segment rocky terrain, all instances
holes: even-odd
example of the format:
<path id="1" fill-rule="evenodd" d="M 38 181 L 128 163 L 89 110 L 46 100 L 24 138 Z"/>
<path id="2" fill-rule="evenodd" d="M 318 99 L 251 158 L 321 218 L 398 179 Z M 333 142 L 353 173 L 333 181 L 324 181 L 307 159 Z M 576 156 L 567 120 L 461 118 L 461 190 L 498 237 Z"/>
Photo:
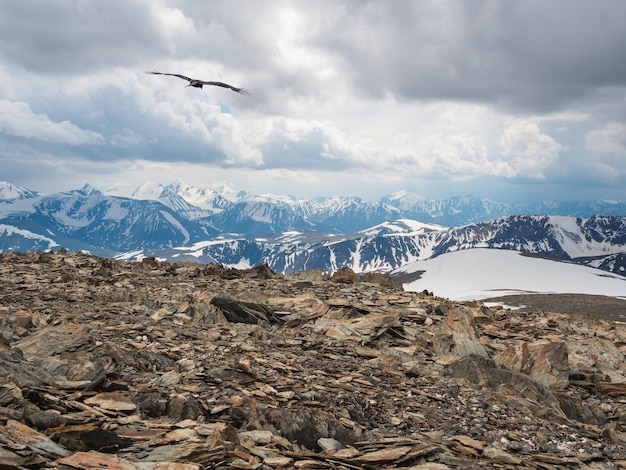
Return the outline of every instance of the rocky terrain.
<path id="1" fill-rule="evenodd" d="M 329 277 L 316 271 L 280 276 L 265 266 L 243 271 L 212 265 L 162 263 L 148 257 L 138 264 L 61 251 L 53 253 L 0 254 L 0 469 L 192 470 L 214 468 L 265 469 L 279 468 L 324 469 L 410 468 L 435 470 L 461 468 L 600 469 L 626 468 L 626 325 L 588 314 L 490 308 L 478 303 L 456 303 L 429 295 L 405 292 L 397 281 L 381 275 L 358 276 L 344 268 Z"/>
<path id="2" fill-rule="evenodd" d="M 626 322 L 626 299 L 599 295 L 577 294 L 545 294 L 528 293 L 524 294 L 515 294 L 483 299 L 483 303 L 490 303 L 495 302 L 503 305 L 512 306 L 517 309 L 524 311 L 542 310 L 551 312 L 570 313 L 585 313 L 590 314 L 596 317 L 615 321 Z"/>

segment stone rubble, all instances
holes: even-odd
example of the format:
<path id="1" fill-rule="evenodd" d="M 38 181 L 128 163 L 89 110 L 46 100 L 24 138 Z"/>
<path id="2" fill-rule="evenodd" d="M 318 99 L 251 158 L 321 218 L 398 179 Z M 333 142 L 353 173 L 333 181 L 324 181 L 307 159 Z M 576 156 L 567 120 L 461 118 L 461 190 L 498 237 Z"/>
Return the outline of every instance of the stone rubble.
<path id="1" fill-rule="evenodd" d="M 356 469 L 393 468 L 439 470 L 460 468 L 599 469 L 626 468 L 626 325 L 589 316 L 515 311 L 441 299 L 425 293 L 404 292 L 400 283 L 380 274 L 359 276 L 344 268 L 330 278 L 317 271 L 280 276 L 265 266 L 244 270 L 188 263 L 172 264 L 149 258 L 138 264 L 61 251 L 54 253 L 0 253 L 0 469 L 196 470 L 201 469 Z"/>

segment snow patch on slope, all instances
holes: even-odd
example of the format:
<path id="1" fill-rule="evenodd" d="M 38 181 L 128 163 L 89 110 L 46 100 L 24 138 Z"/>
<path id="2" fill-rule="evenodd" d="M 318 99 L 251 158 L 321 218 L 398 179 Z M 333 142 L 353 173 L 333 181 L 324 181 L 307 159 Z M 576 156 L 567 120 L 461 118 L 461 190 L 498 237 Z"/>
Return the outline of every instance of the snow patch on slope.
<path id="1" fill-rule="evenodd" d="M 177 230 L 181 232 L 184 236 L 185 237 L 182 243 L 184 244 L 188 243 L 190 239 L 190 235 L 188 231 L 169 213 L 165 211 L 160 211 L 161 215 L 172 225 L 177 228 Z"/>
<path id="2" fill-rule="evenodd" d="M 523 255 L 515 251 L 477 248 L 447 253 L 431 259 L 411 263 L 395 270 L 393 274 L 409 274 L 424 271 L 419 279 L 404 284 L 405 290 L 419 292 L 426 290 L 431 291 L 435 295 L 456 300 L 479 300 L 491 297 L 524 293 L 562 293 L 604 295 L 626 299 L 626 277 L 613 274 L 597 269 L 568 262 L 557 261 Z"/>
<path id="3" fill-rule="evenodd" d="M 43 242 L 48 243 L 48 250 L 59 245 L 54 240 L 32 232 L 27 230 L 21 229 L 8 225 L 4 224 L 0 224 L 0 236 L 10 236 L 15 235 L 20 236 L 27 239 L 38 240 Z"/>

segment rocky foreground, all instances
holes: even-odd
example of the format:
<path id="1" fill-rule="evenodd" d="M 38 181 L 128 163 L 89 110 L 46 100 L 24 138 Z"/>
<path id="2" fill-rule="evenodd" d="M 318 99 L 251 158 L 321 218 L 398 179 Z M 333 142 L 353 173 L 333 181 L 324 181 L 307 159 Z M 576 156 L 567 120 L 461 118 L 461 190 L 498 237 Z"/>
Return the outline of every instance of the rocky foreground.
<path id="1" fill-rule="evenodd" d="M 263 266 L 243 271 L 209 265 L 160 263 L 151 258 L 139 263 L 125 263 L 61 250 L 57 253 L 0 254 L 0 468 L 183 470 L 218 468 L 261 469 L 281 468 L 330 469 L 410 468 L 414 469 L 529 468 L 535 469 L 570 468 L 593 469 L 626 468 L 626 325 L 589 316 L 493 309 L 480 304 L 457 303 L 423 294 L 404 292 L 398 283 L 381 275 L 358 276 L 346 269 L 329 278 L 316 271 L 283 277 Z"/>

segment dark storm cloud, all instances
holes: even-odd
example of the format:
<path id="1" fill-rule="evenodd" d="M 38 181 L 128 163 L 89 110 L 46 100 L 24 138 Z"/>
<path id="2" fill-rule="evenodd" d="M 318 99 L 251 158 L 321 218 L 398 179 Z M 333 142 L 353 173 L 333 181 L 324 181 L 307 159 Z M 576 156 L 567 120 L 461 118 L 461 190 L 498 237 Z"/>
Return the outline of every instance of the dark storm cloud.
<path id="1" fill-rule="evenodd" d="M 106 2 L 61 0 L 50 1 L 32 0 L 5 0 L 2 5 L 2 13 L 0 17 L 0 58 L 32 71 L 45 74 L 65 74 L 84 73 L 117 66 L 130 66 L 161 51 L 167 51 L 169 46 L 167 38 L 163 36 L 161 21 L 146 1 L 111 0 Z"/>
<path id="2" fill-rule="evenodd" d="M 466 0 L 449 2 L 415 2 L 411 1 L 373 2 L 350 1 L 347 11 L 319 42 L 324 47 L 341 51 L 347 63 L 352 64 L 352 76 L 359 88 L 371 96 L 382 96 L 386 91 L 405 99 L 436 100 L 440 99 L 481 101 L 540 111 L 561 108 L 604 87 L 626 85 L 626 28 L 622 25 L 626 14 L 626 2 L 619 0 L 603 0 L 592 2 L 582 0 L 554 1 L 533 0 L 517 2 L 509 1 Z"/>
<path id="3" fill-rule="evenodd" d="M 352 0 L 341 2 L 314 1 L 305 4 L 277 1 L 270 5 L 240 0 L 216 3 L 180 0 L 172 2 L 124 1 L 68 1 L 6 0 L 0 16 L 0 57 L 36 72 L 64 74 L 93 72 L 103 68 L 157 65 L 164 57 L 180 59 L 201 58 L 235 66 L 254 77 L 258 96 L 283 97 L 322 93 L 323 85 L 307 67 L 292 67 L 280 51 L 280 36 L 291 25 L 283 10 L 296 9 L 306 20 L 295 47 L 307 47 L 320 52 L 341 69 L 342 79 L 350 79 L 364 95 L 381 98 L 388 92 L 401 99 L 440 100 L 465 100 L 494 103 L 538 111 L 562 108 L 607 86 L 626 86 L 626 30 L 623 26 L 626 4 L 621 0 L 556 0 L 500 1 L 484 0 L 428 1 L 396 0 L 391 2 Z"/>
<path id="4" fill-rule="evenodd" d="M 258 2 L 197 2 L 191 1 L 111 0 L 106 2 L 94 0 L 57 0 L 48 2 L 40 0 L 5 0 L 2 5 L 0 20 L 0 59 L 41 74 L 84 74 L 113 67 L 143 67 L 160 62 L 166 58 L 179 60 L 200 59 L 245 67 L 261 66 L 261 61 L 267 63 L 262 52 L 264 38 L 254 35 L 265 8 Z"/>

